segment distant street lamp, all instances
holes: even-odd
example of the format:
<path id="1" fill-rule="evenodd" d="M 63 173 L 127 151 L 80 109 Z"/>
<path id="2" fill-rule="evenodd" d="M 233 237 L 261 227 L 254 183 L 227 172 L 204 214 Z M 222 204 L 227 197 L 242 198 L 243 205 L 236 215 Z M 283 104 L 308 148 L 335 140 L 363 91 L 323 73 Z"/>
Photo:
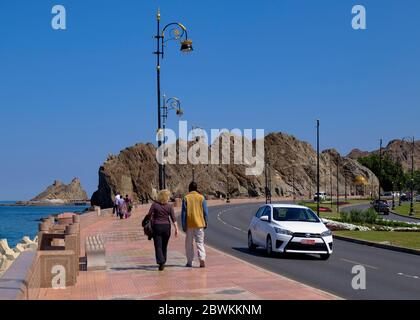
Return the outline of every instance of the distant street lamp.
<path id="1" fill-rule="evenodd" d="M 199 142 L 202 137 L 203 136 L 199 135 L 196 135 L 196 131 L 199 130 L 200 134 L 202 133 L 203 128 L 199 127 L 200 126 L 193 125 L 192 128 L 193 139 L 194 139 L 196 143 Z M 191 164 L 192 168 L 192 181 L 195 182 L 195 165 L 193 164 Z"/>
<path id="2" fill-rule="evenodd" d="M 332 210 L 333 204 L 333 185 L 332 174 L 333 176 L 332 171 L 332 158 L 330 155 L 330 191 L 331 197 L 330 202 L 331 208 Z"/>
<path id="3" fill-rule="evenodd" d="M 293 201 L 294 203 L 296 199 L 295 184 L 295 169 L 293 165 L 292 170 L 292 180 L 293 196 Z"/>
<path id="4" fill-rule="evenodd" d="M 336 194 L 336 199 L 337 213 L 339 213 L 339 172 L 340 158 L 338 157 L 340 157 L 338 154 L 337 159 L 337 181 L 336 185 L 337 189 Z"/>
<path id="5" fill-rule="evenodd" d="M 271 190 L 271 177 L 270 164 L 268 160 L 266 160 L 265 163 L 265 188 L 266 204 L 270 204 L 272 203 Z"/>
<path id="6" fill-rule="evenodd" d="M 317 120 L 317 215 L 320 216 L 320 142 L 319 144 L 320 136 L 320 120 Z"/>
<path id="7" fill-rule="evenodd" d="M 230 164 L 229 164 L 226 171 L 226 178 L 227 190 L 226 199 L 226 203 L 230 203 L 230 193 L 229 176 L 229 172 Z"/>
<path id="8" fill-rule="evenodd" d="M 181 40 L 184 36 L 184 40 L 181 41 L 181 46 L 180 50 L 185 53 L 193 52 L 192 41 L 188 37 L 187 30 L 183 24 L 179 23 L 171 23 L 166 25 L 161 32 L 160 23 L 161 16 L 160 14 L 160 10 L 158 10 L 157 17 L 157 33 L 155 37 L 157 41 L 157 49 L 154 53 L 157 57 L 157 98 L 158 102 L 157 106 L 158 110 L 158 133 L 160 133 L 162 129 L 161 112 L 161 89 L 160 80 L 161 72 L 160 59 L 164 57 L 164 53 L 165 43 L 171 40 Z M 159 190 L 165 189 L 164 164 L 159 163 Z M 169 32 L 169 37 L 165 38 L 165 33 L 169 27 L 173 27 Z M 158 140 L 158 148 L 163 144 L 161 136 Z"/>
<path id="9" fill-rule="evenodd" d="M 181 117 L 184 113 L 182 109 L 181 108 L 181 103 L 179 99 L 175 97 L 172 97 L 168 99 L 167 100 L 165 95 L 163 95 L 162 117 L 162 128 L 160 132 L 161 139 L 159 139 L 164 145 L 166 142 L 165 138 L 166 136 L 165 132 L 168 116 L 168 112 L 171 110 L 175 110 L 177 116 Z M 163 189 L 167 188 L 166 187 L 166 167 L 165 162 L 162 166 L 163 172 Z"/>
<path id="10" fill-rule="evenodd" d="M 392 181 L 392 191 L 393 189 L 392 194 L 392 210 L 396 209 L 395 208 L 395 181 Z"/>
<path id="11" fill-rule="evenodd" d="M 348 199 L 347 184 L 347 177 L 344 173 L 345 185 L 345 201 L 346 203 Z"/>
<path id="12" fill-rule="evenodd" d="M 383 142 L 381 138 L 380 141 L 379 158 L 379 174 L 378 181 L 379 179 L 378 190 L 378 198 L 380 204 L 381 198 L 381 188 L 382 170 L 382 144 Z"/>
<path id="13" fill-rule="evenodd" d="M 414 162 L 415 142 L 415 138 L 414 136 L 412 137 L 404 137 L 402 140 L 403 142 L 406 141 L 412 144 L 411 153 L 411 174 L 410 193 L 411 191 L 410 200 L 410 211 L 409 215 L 411 216 L 414 215 Z"/>

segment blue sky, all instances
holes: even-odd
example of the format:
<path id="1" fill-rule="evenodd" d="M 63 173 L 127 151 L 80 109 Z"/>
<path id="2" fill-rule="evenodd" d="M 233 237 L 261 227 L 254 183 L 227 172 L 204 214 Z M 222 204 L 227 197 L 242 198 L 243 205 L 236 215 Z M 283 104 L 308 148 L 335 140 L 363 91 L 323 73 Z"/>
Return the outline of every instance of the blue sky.
<path id="1" fill-rule="evenodd" d="M 97 185 L 97 170 L 109 153 L 117 153 L 124 148 L 138 142 L 153 142 L 156 128 L 155 57 L 151 54 L 155 49 L 155 15 L 157 7 L 161 7 L 163 23 L 179 21 L 186 25 L 194 42 L 194 53 L 187 56 L 180 54 L 177 43 L 170 43 L 162 67 L 162 86 L 167 95 L 175 95 L 182 99 L 186 120 L 205 128 L 264 128 L 266 132 L 282 131 L 314 144 L 315 119 L 322 119 L 322 148 L 334 147 L 345 154 L 355 147 L 369 150 L 376 149 L 380 136 L 386 141 L 408 135 L 420 136 L 419 120 L 420 116 L 420 2 L 416 0 L 394 1 L 347 0 L 197 1 L 188 0 L 142 1 L 137 0 L 111 1 L 88 0 L 24 1 L 1 0 L 0 5 L 0 151 L 0 199 L 29 199 L 57 178 L 68 182 L 75 176 L 80 177 L 88 192 L 92 193 Z M 351 27 L 351 7 L 356 4 L 364 4 L 367 10 L 367 31 L 354 31 Z M 57 3 L 67 8 L 67 31 L 54 31 L 51 27 L 51 8 Z M 176 123 L 173 115 L 169 123 Z"/>

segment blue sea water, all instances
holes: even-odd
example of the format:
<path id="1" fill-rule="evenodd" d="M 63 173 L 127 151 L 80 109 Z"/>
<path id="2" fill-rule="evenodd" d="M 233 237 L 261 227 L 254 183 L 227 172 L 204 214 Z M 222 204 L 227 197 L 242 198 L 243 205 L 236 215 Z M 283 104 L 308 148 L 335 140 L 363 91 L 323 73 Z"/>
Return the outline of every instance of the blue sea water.
<path id="1" fill-rule="evenodd" d="M 52 215 L 59 214 L 65 212 L 82 212 L 88 207 L 84 206 L 7 206 L 16 203 L 13 201 L 0 201 L 1 204 L 6 206 L 0 206 L 0 239 L 7 239 L 10 247 L 14 247 L 18 243 L 19 243 L 23 236 L 30 236 L 32 240 L 37 235 L 40 219 Z"/>

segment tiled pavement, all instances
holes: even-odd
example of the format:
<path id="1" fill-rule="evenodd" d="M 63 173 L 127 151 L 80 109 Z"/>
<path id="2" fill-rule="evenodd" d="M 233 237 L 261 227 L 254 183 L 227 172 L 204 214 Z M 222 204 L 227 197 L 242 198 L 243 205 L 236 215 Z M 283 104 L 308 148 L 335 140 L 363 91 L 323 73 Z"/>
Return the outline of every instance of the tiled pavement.
<path id="1" fill-rule="evenodd" d="M 82 300 L 103 299 L 107 300 L 130 299 L 152 299 L 223 300 L 274 299 L 278 300 L 287 299 L 337 299 L 337 297 L 264 270 L 211 248 L 207 246 L 207 266 L 204 270 L 197 267 L 197 261 L 194 268 L 185 268 L 184 239 L 183 232 L 176 238 L 172 236 L 168 250 L 168 263 L 164 272 L 157 271 L 152 240 L 148 241 L 141 228 L 141 221 L 149 206 L 139 206 L 129 220 L 119 220 L 113 217 L 98 217 L 93 213 L 89 213 L 81 217 L 82 256 L 84 251 L 84 238 L 88 235 L 102 234 L 105 240 L 107 267 L 105 271 L 80 272 L 76 286 L 63 289 L 41 289 L 39 299 Z M 219 204 L 215 201 L 212 205 Z"/>

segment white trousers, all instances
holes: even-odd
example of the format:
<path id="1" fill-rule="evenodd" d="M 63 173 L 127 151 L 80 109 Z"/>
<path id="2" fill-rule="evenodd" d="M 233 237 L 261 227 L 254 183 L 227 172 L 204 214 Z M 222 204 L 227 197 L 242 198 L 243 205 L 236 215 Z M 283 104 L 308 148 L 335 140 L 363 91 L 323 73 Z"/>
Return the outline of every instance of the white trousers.
<path id="1" fill-rule="evenodd" d="M 193 241 L 195 241 L 197 248 L 198 253 L 198 257 L 201 261 L 205 261 L 206 257 L 206 255 L 204 243 L 204 229 L 202 228 L 189 228 L 186 233 L 186 237 L 185 244 L 187 260 L 188 264 L 192 264 L 192 263 L 194 259 L 194 246 Z"/>

